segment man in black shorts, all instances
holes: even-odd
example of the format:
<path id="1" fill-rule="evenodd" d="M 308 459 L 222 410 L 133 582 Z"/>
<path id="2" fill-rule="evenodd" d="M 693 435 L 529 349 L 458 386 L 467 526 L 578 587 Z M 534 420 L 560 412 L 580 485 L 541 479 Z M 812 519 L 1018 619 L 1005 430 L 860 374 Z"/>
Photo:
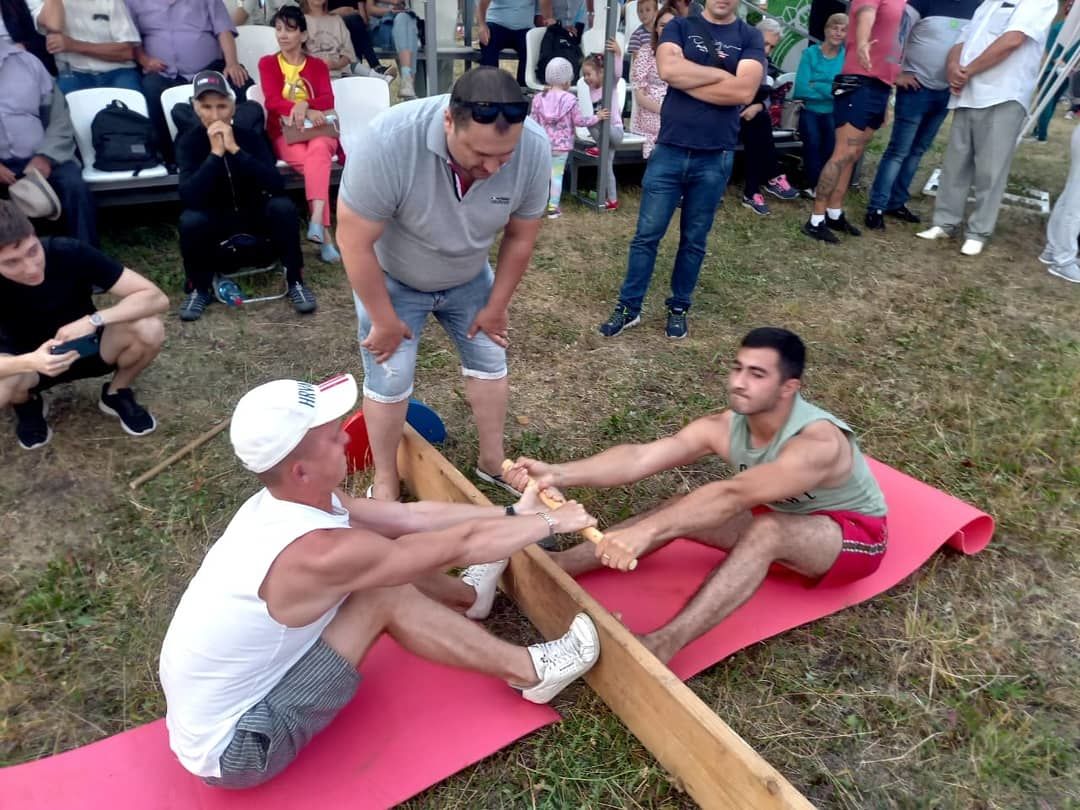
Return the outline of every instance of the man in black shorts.
<path id="1" fill-rule="evenodd" d="M 135 400 L 130 384 L 157 357 L 164 339 L 164 324 L 158 316 L 168 308 L 168 297 L 153 283 L 90 246 L 70 238 L 56 237 L 39 240 L 26 216 L 9 201 L 0 201 L 0 406 L 12 405 L 17 419 L 16 432 L 20 446 L 28 450 L 44 446 L 53 435 L 46 420 L 47 408 L 40 392 L 69 381 L 113 374 L 112 380 L 103 384 L 98 406 L 105 413 L 118 418 L 125 432 L 137 436 L 152 432 L 157 425 L 152 415 Z M 120 300 L 98 312 L 91 297 L 102 290 Z M 73 349 L 55 354 L 56 348 L 73 341 L 79 341 Z"/>

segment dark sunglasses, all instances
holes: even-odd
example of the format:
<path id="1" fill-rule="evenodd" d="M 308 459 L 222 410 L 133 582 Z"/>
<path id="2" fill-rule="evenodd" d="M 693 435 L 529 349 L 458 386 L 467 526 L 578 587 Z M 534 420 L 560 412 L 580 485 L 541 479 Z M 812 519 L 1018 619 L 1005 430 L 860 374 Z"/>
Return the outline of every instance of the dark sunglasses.
<path id="1" fill-rule="evenodd" d="M 501 114 L 509 124 L 518 124 L 523 122 L 529 113 L 529 102 L 492 102 L 466 101 L 454 99 L 451 103 L 453 107 L 470 109 L 472 120 L 481 124 L 492 124 Z"/>

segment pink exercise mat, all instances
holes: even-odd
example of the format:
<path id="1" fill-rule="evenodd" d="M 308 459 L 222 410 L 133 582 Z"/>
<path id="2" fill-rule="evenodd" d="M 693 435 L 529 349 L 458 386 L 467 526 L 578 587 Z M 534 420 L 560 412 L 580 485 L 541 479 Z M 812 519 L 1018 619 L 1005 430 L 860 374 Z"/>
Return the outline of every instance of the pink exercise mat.
<path id="1" fill-rule="evenodd" d="M 182 769 L 169 750 L 162 720 L 62 754 L 0 770 L 0 810 L 205 810 L 290 810 L 310 807 L 354 809 L 388 807 L 409 798 L 532 731 L 560 719 L 552 709 L 528 703 L 499 680 L 422 661 L 384 637 L 361 667 L 364 678 L 355 700 L 277 779 L 256 789 L 234 792 L 209 788 Z M 754 597 L 719 626 L 683 649 L 670 664 L 674 672 L 685 679 L 751 644 L 858 603 L 887 590 L 911 574 L 945 543 L 968 555 L 982 550 L 991 538 L 995 523 L 987 514 L 877 462 L 871 464 L 889 504 L 890 547 L 880 568 L 872 576 L 839 588 L 808 589 L 797 575 L 772 573 Z M 604 606 L 620 612 L 631 630 L 650 631 L 674 615 L 723 557 L 723 552 L 680 539 L 643 560 L 631 575 L 602 570 L 582 577 L 581 582 Z"/>

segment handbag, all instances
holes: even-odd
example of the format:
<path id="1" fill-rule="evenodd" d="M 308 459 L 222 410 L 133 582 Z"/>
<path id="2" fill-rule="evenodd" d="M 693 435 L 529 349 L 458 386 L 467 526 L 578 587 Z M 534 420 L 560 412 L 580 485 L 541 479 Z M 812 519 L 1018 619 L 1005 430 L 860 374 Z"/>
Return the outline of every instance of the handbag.
<path id="1" fill-rule="evenodd" d="M 325 110 L 326 124 L 316 126 L 309 120 L 305 118 L 303 127 L 295 127 L 289 118 L 282 117 L 282 133 L 287 144 L 309 141 L 317 137 L 327 137 L 336 138 L 340 137 L 339 122 L 336 110 Z"/>

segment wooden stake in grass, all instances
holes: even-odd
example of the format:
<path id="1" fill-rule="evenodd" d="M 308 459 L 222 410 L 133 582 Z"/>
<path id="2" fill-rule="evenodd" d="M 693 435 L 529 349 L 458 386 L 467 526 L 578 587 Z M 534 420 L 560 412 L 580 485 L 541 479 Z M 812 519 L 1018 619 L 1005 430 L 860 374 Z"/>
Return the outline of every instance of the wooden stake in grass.
<path id="1" fill-rule="evenodd" d="M 537 492 L 541 500 L 548 508 L 556 509 L 566 501 L 559 493 L 546 488 Z M 604 534 L 594 527 L 588 527 L 577 532 L 581 537 L 595 544 L 599 544 L 604 538 Z M 501 466 L 504 474 L 513 466 L 513 462 L 505 458 Z M 636 558 L 629 564 L 629 570 L 634 570 L 637 566 Z M 529 486 L 536 487 L 535 480 L 529 477 Z"/>
<path id="2" fill-rule="evenodd" d="M 136 489 L 191 452 L 224 430 L 230 423 L 232 419 L 226 419 L 193 440 L 164 460 L 133 480 L 129 485 L 131 490 Z"/>

